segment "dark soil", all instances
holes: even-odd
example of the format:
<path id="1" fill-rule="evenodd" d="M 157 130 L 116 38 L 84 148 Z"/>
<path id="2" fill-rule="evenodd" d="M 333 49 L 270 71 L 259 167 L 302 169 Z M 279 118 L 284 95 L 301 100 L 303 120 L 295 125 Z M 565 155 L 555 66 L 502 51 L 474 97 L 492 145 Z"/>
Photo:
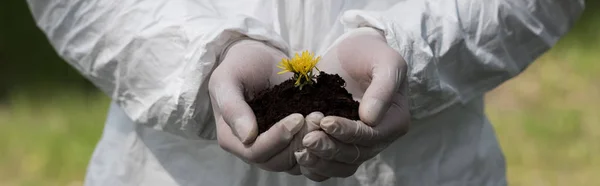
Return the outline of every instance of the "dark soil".
<path id="1" fill-rule="evenodd" d="M 256 115 L 259 129 L 259 133 L 266 131 L 278 121 L 293 113 L 299 113 L 305 116 L 313 112 L 318 111 L 322 112 L 326 116 L 339 116 L 354 120 L 359 120 L 358 110 L 359 102 L 353 100 L 352 96 L 345 88 L 345 81 L 337 74 L 333 75 L 321 72 L 317 78 L 314 84 L 304 86 L 302 90 L 294 86 L 294 81 L 290 79 L 285 81 L 280 84 L 259 93 L 252 99 L 248 101 L 248 103 Z"/>

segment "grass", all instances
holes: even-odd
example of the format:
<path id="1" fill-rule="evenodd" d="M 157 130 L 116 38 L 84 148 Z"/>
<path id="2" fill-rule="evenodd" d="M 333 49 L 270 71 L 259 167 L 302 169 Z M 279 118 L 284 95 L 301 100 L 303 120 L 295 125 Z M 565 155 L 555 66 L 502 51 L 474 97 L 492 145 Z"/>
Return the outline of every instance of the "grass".
<path id="1" fill-rule="evenodd" d="M 497 131 L 499 140 L 507 158 L 508 170 L 508 178 L 511 185 L 537 186 L 568 185 L 587 186 L 600 185 L 600 144 L 600 114 L 600 83 L 596 82 L 600 79 L 600 65 L 598 61 L 600 54 L 586 48 L 579 48 L 573 45 L 567 46 L 562 45 L 556 48 L 542 57 L 520 76 L 506 83 L 487 95 L 487 111 Z"/>
<path id="2" fill-rule="evenodd" d="M 101 134 L 109 102 L 108 98 L 98 93 L 87 95 L 80 91 L 65 90 L 32 94 L 26 91 L 16 91 L 9 95 L 10 104 L 0 107 L 0 154 L 0 185 L 58 185 L 81 184 L 80 182 L 85 174 L 86 165 Z"/>

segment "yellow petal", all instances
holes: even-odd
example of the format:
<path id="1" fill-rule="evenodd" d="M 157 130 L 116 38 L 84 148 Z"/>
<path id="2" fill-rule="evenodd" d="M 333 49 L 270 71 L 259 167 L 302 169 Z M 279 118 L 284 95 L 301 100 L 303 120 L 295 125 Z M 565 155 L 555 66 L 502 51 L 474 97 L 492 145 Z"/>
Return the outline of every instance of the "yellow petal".
<path id="1" fill-rule="evenodd" d="M 320 61 L 321 57 L 319 56 L 315 56 L 315 53 L 310 52 L 307 50 L 305 50 L 294 54 L 293 58 L 286 58 L 282 59 L 277 67 L 283 70 L 277 73 L 282 74 L 288 72 L 294 73 L 294 78 L 296 78 L 295 85 L 301 87 L 306 83 L 303 83 L 304 80 L 308 81 L 308 83 L 312 82 L 312 78 L 314 78 L 313 68 L 320 70 L 315 65 Z"/>

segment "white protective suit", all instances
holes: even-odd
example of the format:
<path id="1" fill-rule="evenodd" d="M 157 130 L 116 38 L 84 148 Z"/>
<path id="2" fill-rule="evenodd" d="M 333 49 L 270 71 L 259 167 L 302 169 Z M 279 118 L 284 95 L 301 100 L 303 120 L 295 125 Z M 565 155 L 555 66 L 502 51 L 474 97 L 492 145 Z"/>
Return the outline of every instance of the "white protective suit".
<path id="1" fill-rule="evenodd" d="M 39 28 L 43 30 L 58 53 L 62 57 L 113 99 L 103 135 L 89 164 L 85 184 L 90 186 L 145 185 L 205 185 L 209 186 L 266 185 L 337 185 L 341 186 L 364 185 L 454 185 L 461 186 L 506 185 L 505 162 L 492 128 L 484 113 L 483 95 L 506 80 L 517 75 L 568 31 L 583 10 L 583 0 L 393 0 L 371 1 L 312 0 L 300 1 L 253 0 L 239 1 L 205 0 L 27 0 Z M 221 53 L 228 44 L 242 36 L 265 41 L 289 54 L 306 49 L 322 56 L 338 36 L 351 29 L 364 26 L 374 27 L 384 31 L 388 44 L 403 56 L 408 65 L 409 97 L 413 120 L 410 132 L 392 144 L 378 156 L 364 163 L 353 176 L 343 179 L 331 179 L 321 183 L 313 182 L 301 176 L 268 172 L 247 164 L 221 149 L 215 140 L 215 127 L 207 87 L 211 72 L 218 64 Z"/>

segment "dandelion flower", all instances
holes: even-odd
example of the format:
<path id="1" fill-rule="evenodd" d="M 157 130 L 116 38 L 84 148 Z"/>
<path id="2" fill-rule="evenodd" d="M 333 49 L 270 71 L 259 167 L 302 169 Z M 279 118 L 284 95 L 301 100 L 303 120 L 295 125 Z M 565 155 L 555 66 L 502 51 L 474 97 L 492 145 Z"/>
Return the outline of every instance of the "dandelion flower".
<path id="1" fill-rule="evenodd" d="M 304 51 L 300 54 L 296 53 L 294 57 L 290 59 L 282 59 L 282 60 L 277 67 L 283 69 L 277 74 L 281 74 L 285 73 L 290 72 L 294 73 L 295 85 L 301 89 L 304 85 L 308 84 L 312 84 L 315 77 L 313 73 L 313 68 L 318 70 L 315 65 L 320 61 L 320 56 L 315 57 L 314 53 L 309 53 L 308 51 Z"/>

